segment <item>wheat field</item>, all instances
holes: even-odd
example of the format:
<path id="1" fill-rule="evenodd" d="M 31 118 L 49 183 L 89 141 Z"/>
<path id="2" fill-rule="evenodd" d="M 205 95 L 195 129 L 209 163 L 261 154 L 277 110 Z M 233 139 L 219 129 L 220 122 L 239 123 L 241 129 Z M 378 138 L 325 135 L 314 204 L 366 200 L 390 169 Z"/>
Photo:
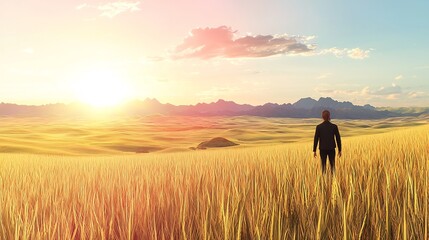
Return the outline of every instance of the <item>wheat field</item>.
<path id="1" fill-rule="evenodd" d="M 294 143 L 246 148 L 170 153 L 156 153 L 144 155 L 64 157 L 54 155 L 0 154 L 0 239 L 428 239 L 428 202 L 429 126 L 425 125 L 373 135 L 343 138 L 343 157 L 337 160 L 337 176 L 321 175 L 320 160 L 312 158 L 311 143 Z"/>

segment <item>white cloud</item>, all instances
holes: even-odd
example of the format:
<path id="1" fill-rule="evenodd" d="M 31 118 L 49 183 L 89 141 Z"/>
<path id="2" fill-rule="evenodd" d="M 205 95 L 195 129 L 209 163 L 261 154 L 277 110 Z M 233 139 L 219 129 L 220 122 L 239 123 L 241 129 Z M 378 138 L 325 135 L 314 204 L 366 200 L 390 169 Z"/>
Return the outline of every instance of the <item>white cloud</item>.
<path id="1" fill-rule="evenodd" d="M 370 50 L 365 50 L 358 48 L 354 48 L 350 50 L 347 50 L 347 56 L 353 59 L 364 59 L 369 57 Z"/>
<path id="2" fill-rule="evenodd" d="M 410 91 L 412 92 L 408 92 L 408 97 L 411 98 L 425 98 L 429 97 L 429 93 L 428 93 L 421 91 Z"/>
<path id="3" fill-rule="evenodd" d="M 389 100 L 394 100 L 399 99 L 399 94 L 390 94 L 388 95 L 387 95 L 386 99 Z"/>
<path id="4" fill-rule="evenodd" d="M 139 7 L 140 3 L 139 1 L 135 2 L 119 1 L 115 2 L 109 2 L 101 5 L 95 6 L 93 5 L 89 5 L 86 3 L 81 4 L 75 7 L 76 10 L 80 10 L 88 8 L 92 9 L 96 9 L 101 12 L 100 15 L 102 17 L 114 18 L 115 17 L 126 12 L 133 12 L 138 11 L 141 9 Z"/>
<path id="5" fill-rule="evenodd" d="M 332 54 L 337 57 L 341 57 L 344 56 L 345 50 L 343 49 L 339 49 L 335 47 L 327 49 L 325 49 L 321 50 L 319 54 L 323 55 L 328 54 Z"/>
<path id="6" fill-rule="evenodd" d="M 398 80 L 399 80 L 403 79 L 403 75 L 401 74 L 399 75 L 398 75 L 393 79 Z"/>
<path id="7" fill-rule="evenodd" d="M 107 3 L 103 5 L 98 6 L 97 9 L 101 12 L 100 16 L 111 18 L 115 17 L 116 16 L 125 12 L 131 12 L 138 11 L 140 10 L 139 6 L 140 2 L 131 2 L 120 1 L 116 2 L 113 2 Z"/>
<path id="8" fill-rule="evenodd" d="M 321 87 L 317 87 L 316 89 L 315 87 L 315 91 L 321 94 L 332 96 L 332 97 L 337 96 L 355 96 L 353 97 L 360 96 L 367 96 L 369 95 L 371 91 L 369 87 L 365 87 L 361 89 L 348 90 L 340 89 L 325 88 Z"/>
<path id="9" fill-rule="evenodd" d="M 347 48 L 342 48 L 332 47 L 334 48 L 324 49 L 320 51 L 319 52 L 320 55 L 331 54 L 339 58 L 346 56 L 353 59 L 359 59 L 359 60 L 363 59 L 368 58 L 370 53 L 373 49 L 363 50 L 365 49 L 355 48 L 351 49 Z"/>
<path id="10" fill-rule="evenodd" d="M 393 83 L 391 86 L 381 87 L 377 90 L 372 92 L 373 95 L 391 95 L 398 94 L 402 93 L 402 88 L 399 86 Z"/>
<path id="11" fill-rule="evenodd" d="M 359 89 L 336 89 L 330 86 L 317 87 L 313 90 L 321 95 L 328 96 L 339 99 L 346 99 L 358 103 L 367 103 L 371 101 L 380 102 L 393 101 L 394 99 L 397 103 L 409 101 L 413 102 L 417 99 L 429 99 L 429 92 L 418 90 L 405 90 L 400 86 L 394 83 L 389 86 L 382 86 L 378 88 L 372 88 L 368 86 Z"/>

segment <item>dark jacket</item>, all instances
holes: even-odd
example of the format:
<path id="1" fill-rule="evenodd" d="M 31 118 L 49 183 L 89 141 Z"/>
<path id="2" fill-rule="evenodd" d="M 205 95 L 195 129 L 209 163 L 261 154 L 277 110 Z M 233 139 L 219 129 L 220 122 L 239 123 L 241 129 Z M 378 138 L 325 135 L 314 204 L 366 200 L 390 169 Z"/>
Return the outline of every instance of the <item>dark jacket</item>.
<path id="1" fill-rule="evenodd" d="M 338 148 L 341 153 L 342 147 L 340 134 L 337 125 L 333 124 L 329 121 L 324 121 L 323 123 L 319 124 L 316 128 L 316 133 L 315 131 L 313 150 L 315 152 L 319 141 L 320 139 L 319 149 L 324 150 L 332 150 L 336 148 L 336 144 L 338 145 Z M 335 144 L 334 136 L 336 140 Z"/>

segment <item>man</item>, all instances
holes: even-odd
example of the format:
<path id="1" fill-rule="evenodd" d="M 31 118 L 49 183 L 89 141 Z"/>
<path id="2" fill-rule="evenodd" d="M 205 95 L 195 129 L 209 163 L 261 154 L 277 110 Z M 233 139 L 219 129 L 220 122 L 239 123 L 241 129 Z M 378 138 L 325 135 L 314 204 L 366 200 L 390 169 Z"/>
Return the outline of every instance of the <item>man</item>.
<path id="1" fill-rule="evenodd" d="M 318 125 L 315 132 L 313 149 L 314 157 L 315 159 L 317 156 L 316 149 L 319 142 L 320 141 L 319 147 L 322 166 L 322 173 L 324 174 L 326 171 L 326 165 L 327 157 L 329 157 L 330 167 L 332 175 L 335 171 L 335 156 L 336 154 L 335 149 L 338 145 L 338 156 L 341 157 L 342 153 L 341 137 L 337 125 L 331 123 L 330 113 L 327 109 L 322 112 L 322 117 L 324 122 Z"/>

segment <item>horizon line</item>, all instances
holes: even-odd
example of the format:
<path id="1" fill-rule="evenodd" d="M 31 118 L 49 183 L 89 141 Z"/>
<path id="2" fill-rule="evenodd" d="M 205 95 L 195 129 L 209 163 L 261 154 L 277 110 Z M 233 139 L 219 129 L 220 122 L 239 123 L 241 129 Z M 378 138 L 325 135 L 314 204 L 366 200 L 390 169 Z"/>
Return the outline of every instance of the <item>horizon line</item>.
<path id="1" fill-rule="evenodd" d="M 169 102 L 162 102 L 155 97 L 151 98 L 152 97 L 130 99 L 114 106 L 108 108 L 115 108 L 134 102 L 138 101 L 142 102 L 147 101 L 153 101 L 155 100 L 161 104 L 170 104 L 176 106 L 195 106 L 199 104 L 212 104 L 217 103 L 222 101 L 227 102 L 231 102 L 240 105 L 249 105 L 254 107 L 261 106 L 268 104 L 276 104 L 280 105 L 287 104 L 294 104 L 301 100 L 306 99 L 311 99 L 316 101 L 320 101 L 322 99 L 331 99 L 340 103 L 350 103 L 356 106 L 366 106 L 368 105 L 377 108 L 429 108 L 429 106 L 415 106 L 411 105 L 407 106 L 395 106 L 397 107 L 389 106 L 375 106 L 369 103 L 363 104 L 356 104 L 351 101 L 344 101 L 338 100 L 332 97 L 327 96 L 325 97 L 314 98 L 312 97 L 303 97 L 294 102 L 267 102 L 260 104 L 241 103 L 233 100 L 227 100 L 223 98 L 218 98 L 220 99 L 204 102 L 199 102 L 188 104 L 176 104 Z M 1 101 L 0 105 L 12 105 L 32 107 L 39 107 L 57 105 L 80 105 L 94 107 L 87 103 L 75 100 L 77 101 L 65 102 L 55 102 L 36 104 L 17 103 L 11 102 Z"/>

